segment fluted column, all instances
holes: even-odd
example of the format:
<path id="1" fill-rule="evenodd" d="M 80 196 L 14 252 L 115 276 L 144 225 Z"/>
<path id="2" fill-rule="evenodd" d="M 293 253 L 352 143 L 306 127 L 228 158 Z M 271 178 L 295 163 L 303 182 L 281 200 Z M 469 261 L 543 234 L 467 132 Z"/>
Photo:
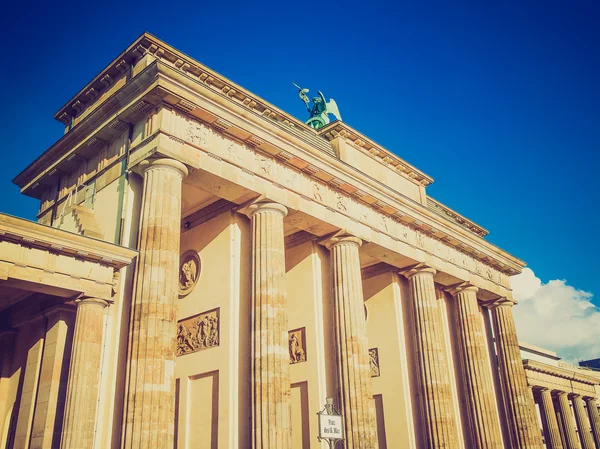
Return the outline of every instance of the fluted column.
<path id="1" fill-rule="evenodd" d="M 490 361 L 483 326 L 476 295 L 478 288 L 467 283 L 449 290 L 454 296 L 456 307 L 458 342 L 462 372 L 462 380 L 465 393 L 472 439 L 475 448 L 495 448 L 502 449 L 501 433 L 496 402 L 490 370 Z"/>
<path id="2" fill-rule="evenodd" d="M 186 166 L 175 160 L 163 158 L 146 160 L 139 164 L 144 177 L 138 246 L 139 253 L 135 283 L 135 292 L 132 299 L 127 368 L 127 387 L 124 417 L 124 429 L 123 448 L 128 449 L 172 449 L 174 444 L 175 368 L 176 330 L 176 301 L 178 293 L 178 273 L 179 259 L 182 179 L 187 173 Z"/>
<path id="3" fill-rule="evenodd" d="M 579 430 L 579 435 L 582 443 L 583 449 L 596 449 L 590 429 L 590 424 L 587 413 L 585 409 L 583 398 L 579 395 L 574 395 L 572 399 L 576 423 Z"/>
<path id="4" fill-rule="evenodd" d="M 291 398 L 289 367 L 290 360 L 288 344 L 288 321 L 287 298 L 285 284 L 285 256 L 283 220 L 288 210 L 282 205 L 271 202 L 260 202 L 249 206 L 252 229 L 252 394 L 252 449 L 291 449 Z"/>
<path id="5" fill-rule="evenodd" d="M 376 447 L 376 421 L 372 393 L 367 339 L 359 251 L 362 241 L 358 238 L 341 232 L 323 243 L 331 252 L 336 344 L 337 374 L 341 409 L 344 416 L 345 434 L 344 449 L 371 449 Z"/>
<path id="6" fill-rule="evenodd" d="M 452 401 L 448 361 L 446 357 L 441 329 L 441 316 L 435 292 L 434 277 L 436 270 L 421 264 L 408 271 L 403 273 L 408 279 L 410 284 L 412 313 L 414 318 L 416 351 L 418 375 L 418 394 L 422 411 L 422 424 L 425 441 L 423 447 L 434 449 L 441 448 L 453 448 L 458 447 L 458 443 L 453 405 Z"/>
<path id="7" fill-rule="evenodd" d="M 538 448 L 543 448 L 542 438 L 538 423 L 533 397 L 528 388 L 525 371 L 523 365 L 512 310 L 514 302 L 504 299 L 495 303 L 491 308 L 498 359 L 498 366 L 503 393 L 510 437 L 513 449 Z"/>
<path id="8" fill-rule="evenodd" d="M 562 391 L 557 393 L 558 404 L 562 423 L 565 434 L 565 438 L 567 446 L 567 449 L 581 449 L 581 445 L 577 433 L 575 420 L 570 405 L 567 393 Z"/>
<path id="9" fill-rule="evenodd" d="M 61 449 L 92 449 L 95 430 L 99 378 L 101 367 L 105 308 L 109 302 L 96 298 L 85 298 L 77 301 L 77 308 L 73 338 L 72 348 L 61 441 Z"/>
<path id="10" fill-rule="evenodd" d="M 563 449 L 563 446 L 560 434 L 559 425 L 557 419 L 550 388 L 541 388 L 539 391 L 541 401 L 540 402 L 540 408 L 543 426 L 544 428 L 546 447 L 549 449 Z"/>
<path id="11" fill-rule="evenodd" d="M 597 448 L 600 449 L 600 416 L 596 399 L 588 397 L 585 399 L 587 406 L 590 422 Z"/>

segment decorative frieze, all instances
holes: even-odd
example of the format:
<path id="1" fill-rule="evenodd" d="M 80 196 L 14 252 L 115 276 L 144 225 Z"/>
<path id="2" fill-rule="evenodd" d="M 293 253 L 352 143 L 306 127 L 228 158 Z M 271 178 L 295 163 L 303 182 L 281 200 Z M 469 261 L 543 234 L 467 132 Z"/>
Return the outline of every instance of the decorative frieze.
<path id="1" fill-rule="evenodd" d="M 173 120 L 177 124 L 173 126 L 173 132 L 191 144 L 207 148 L 227 161 L 249 170 L 265 178 L 291 188 L 297 193 L 310 198 L 328 208 L 354 218 L 367 225 L 377 224 L 377 230 L 394 239 L 425 251 L 506 288 L 510 288 L 506 274 L 467 253 L 466 247 L 462 250 L 456 247 L 461 242 L 448 238 L 442 241 L 447 236 L 430 227 L 425 231 L 413 225 L 415 219 L 366 194 L 358 190 L 350 194 L 335 188 L 336 182 L 331 183 L 315 178 L 325 174 L 316 167 L 308 166 L 299 171 L 274 157 L 258 152 L 252 148 L 263 144 L 262 139 L 252 136 L 244 144 L 231 139 L 219 133 L 207 125 L 175 112 Z M 514 274 L 509 267 L 502 267 L 509 274 Z M 393 215 L 385 212 L 392 209 Z M 436 238 L 436 234 L 444 235 Z"/>
<path id="2" fill-rule="evenodd" d="M 179 321 L 177 331 L 177 356 L 181 356 L 214 347 L 219 346 L 220 336 L 220 323 L 219 319 L 220 313 L 220 309 L 218 308 Z"/>
<path id="3" fill-rule="evenodd" d="M 304 327 L 296 330 L 289 331 L 289 342 L 290 364 L 295 364 L 307 361 L 306 352 L 305 329 Z"/>
<path id="4" fill-rule="evenodd" d="M 380 377 L 380 365 L 379 361 L 378 348 L 371 348 L 370 350 L 369 348 L 370 369 L 371 377 Z"/>

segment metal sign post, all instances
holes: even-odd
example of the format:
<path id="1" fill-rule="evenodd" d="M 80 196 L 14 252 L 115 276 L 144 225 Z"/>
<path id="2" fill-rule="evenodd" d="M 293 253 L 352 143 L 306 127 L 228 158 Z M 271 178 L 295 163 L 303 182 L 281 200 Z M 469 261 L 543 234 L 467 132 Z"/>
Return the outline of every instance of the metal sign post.
<path id="1" fill-rule="evenodd" d="M 318 424 L 319 433 L 317 438 L 320 443 L 323 440 L 327 441 L 330 449 L 334 449 L 338 441 L 343 441 L 344 428 L 343 417 L 333 406 L 333 398 L 327 397 L 324 409 L 317 413 L 319 426 Z"/>

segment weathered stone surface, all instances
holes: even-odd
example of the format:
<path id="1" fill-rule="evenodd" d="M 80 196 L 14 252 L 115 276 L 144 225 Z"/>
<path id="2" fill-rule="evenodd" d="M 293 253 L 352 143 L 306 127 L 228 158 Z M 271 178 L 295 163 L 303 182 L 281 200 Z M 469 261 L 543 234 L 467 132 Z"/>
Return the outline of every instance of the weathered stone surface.
<path id="1" fill-rule="evenodd" d="M 594 443 L 592 434 L 590 432 L 590 424 L 587 413 L 585 409 L 583 398 L 579 395 L 574 395 L 572 399 L 574 413 L 583 449 L 596 449 L 596 445 Z"/>
<path id="2" fill-rule="evenodd" d="M 558 423 L 551 393 L 551 390 L 547 388 L 541 388 L 539 392 L 541 400 L 540 409 L 545 435 L 545 441 L 547 449 L 563 449 L 563 446 Z"/>
<path id="3" fill-rule="evenodd" d="M 470 284 L 463 284 L 451 290 L 455 300 L 456 308 L 459 354 L 462 371 L 462 378 L 466 399 L 466 404 L 473 444 L 477 448 L 495 448 L 499 449 L 503 447 L 501 438 L 499 421 L 492 381 L 489 370 L 490 362 L 486 346 L 485 334 L 476 296 L 478 288 Z"/>
<path id="4" fill-rule="evenodd" d="M 103 320 L 105 307 L 109 304 L 105 301 L 97 298 L 86 298 L 78 302 L 68 383 L 61 443 L 61 449 L 93 449 L 97 411 L 97 407 L 104 325 Z"/>
<path id="5" fill-rule="evenodd" d="M 575 420 L 569 403 L 568 394 L 562 391 L 557 393 L 560 416 L 566 444 L 566 449 L 581 449 L 580 441 L 577 432 Z"/>
<path id="6" fill-rule="evenodd" d="M 597 400 L 595 398 L 585 397 L 586 402 L 593 434 L 597 447 L 600 448 L 600 414 L 598 410 Z"/>
<path id="7" fill-rule="evenodd" d="M 176 302 L 178 295 L 178 281 L 182 179 L 187 173 L 186 167 L 181 163 L 171 159 L 153 159 L 142 161 L 144 186 L 140 225 L 139 248 L 135 293 L 133 298 L 129 334 L 127 393 L 124 415 L 124 449 L 171 449 L 174 444 L 175 361 L 176 341 Z"/>
<path id="8" fill-rule="evenodd" d="M 422 433 L 425 440 L 425 447 L 432 448 L 457 448 L 458 444 L 449 376 L 449 366 L 443 345 L 441 330 L 441 317 L 435 291 L 434 277 L 437 270 L 421 264 L 403 273 L 409 280 L 411 295 L 410 301 L 414 320 L 417 363 L 418 367 L 418 394 L 422 411 Z"/>
<path id="9" fill-rule="evenodd" d="M 374 405 L 372 399 L 370 361 L 366 331 L 361 273 L 359 255 L 360 239 L 341 233 L 323 243 L 331 250 L 333 273 L 333 291 L 335 307 L 335 318 L 337 369 L 339 392 L 345 428 L 345 449 L 370 449 L 376 447 L 376 426 Z"/>
<path id="10" fill-rule="evenodd" d="M 500 300 L 491 306 L 498 360 L 498 366 L 505 403 L 506 412 L 511 443 L 514 449 L 534 448 L 538 449 L 543 447 L 541 432 L 540 433 L 532 393 L 529 391 L 521 357 L 518 340 L 512 310 L 513 302 L 508 300 Z"/>
<path id="11" fill-rule="evenodd" d="M 287 209 L 281 205 L 267 201 L 253 204 L 249 207 L 252 229 L 252 347 L 251 351 L 252 363 L 252 449 L 291 449 L 290 377 L 289 372 L 288 318 L 287 301 L 285 286 L 285 265 L 283 220 L 287 213 Z"/>

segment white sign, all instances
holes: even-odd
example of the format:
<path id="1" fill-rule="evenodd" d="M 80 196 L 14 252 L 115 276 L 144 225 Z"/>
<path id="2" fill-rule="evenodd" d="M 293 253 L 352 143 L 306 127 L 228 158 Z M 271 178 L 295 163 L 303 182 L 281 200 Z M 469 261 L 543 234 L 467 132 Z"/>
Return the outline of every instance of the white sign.
<path id="1" fill-rule="evenodd" d="M 319 438 L 337 439 L 343 439 L 343 423 L 341 415 L 330 415 L 323 413 L 319 413 Z"/>

